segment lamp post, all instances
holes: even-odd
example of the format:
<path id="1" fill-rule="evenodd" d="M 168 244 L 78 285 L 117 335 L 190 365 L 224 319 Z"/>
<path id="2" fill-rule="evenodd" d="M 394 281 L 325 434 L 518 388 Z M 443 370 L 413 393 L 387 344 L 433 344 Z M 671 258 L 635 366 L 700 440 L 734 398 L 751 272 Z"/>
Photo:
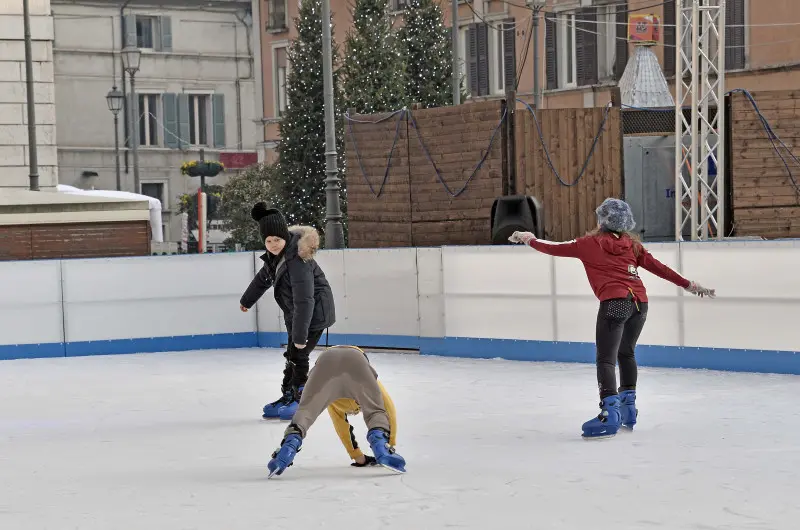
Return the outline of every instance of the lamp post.
<path id="1" fill-rule="evenodd" d="M 120 192 L 121 188 L 120 160 L 119 155 L 118 122 L 118 115 L 122 107 L 124 100 L 124 95 L 117 88 L 115 84 L 111 91 L 107 94 L 106 98 L 109 109 L 113 114 L 114 120 L 115 163 L 116 175 L 116 190 Z"/>
<path id="2" fill-rule="evenodd" d="M 141 55 L 141 51 L 138 47 L 132 46 L 127 46 L 121 50 L 122 59 L 124 68 L 130 77 L 131 99 L 130 125 L 133 159 L 134 181 L 134 193 L 140 193 L 140 186 L 138 156 L 139 130 L 138 129 L 139 122 L 138 99 L 135 90 L 135 75 L 139 69 Z"/>
<path id="3" fill-rule="evenodd" d="M 28 151 L 29 165 L 29 186 L 31 191 L 39 191 L 38 152 L 36 130 L 35 107 L 32 50 L 31 52 L 32 40 L 30 24 L 29 0 L 23 0 L 24 51 L 25 55 L 28 131 L 28 139 L 29 147 Z"/>
<path id="4" fill-rule="evenodd" d="M 541 106 L 541 93 L 539 85 L 539 13 L 546 5 L 546 0 L 529 0 L 529 4 L 533 11 L 533 33 L 532 37 L 533 43 L 533 92 L 534 108 L 539 109 Z"/>
<path id="5" fill-rule="evenodd" d="M 338 175 L 334 111 L 333 77 L 332 72 L 332 44 L 330 6 L 330 0 L 322 0 L 323 56 L 324 100 L 325 130 L 326 181 L 326 215 L 325 248 L 344 248 L 344 238 L 340 200 L 340 179 Z"/>

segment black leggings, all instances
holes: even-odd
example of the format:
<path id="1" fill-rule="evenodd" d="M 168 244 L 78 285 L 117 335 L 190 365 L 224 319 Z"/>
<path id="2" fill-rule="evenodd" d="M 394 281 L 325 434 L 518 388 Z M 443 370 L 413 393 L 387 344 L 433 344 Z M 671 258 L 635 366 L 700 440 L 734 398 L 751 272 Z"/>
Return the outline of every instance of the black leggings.
<path id="1" fill-rule="evenodd" d="M 281 389 L 283 393 L 292 388 L 296 389 L 305 384 L 308 378 L 309 368 L 309 358 L 310 354 L 316 347 L 322 335 L 324 330 L 314 331 L 309 332 L 305 348 L 301 349 L 296 348 L 292 341 L 292 332 L 290 328 L 288 331 L 288 343 L 287 348 L 284 354 L 286 361 Z"/>
<path id="2" fill-rule="evenodd" d="M 601 400 L 618 393 L 616 382 L 616 365 L 618 359 L 620 370 L 620 384 L 619 391 L 635 390 L 637 381 L 637 367 L 634 350 L 646 320 L 649 304 L 628 299 L 613 299 L 601 302 L 598 313 L 596 328 L 597 368 L 597 377 Z"/>

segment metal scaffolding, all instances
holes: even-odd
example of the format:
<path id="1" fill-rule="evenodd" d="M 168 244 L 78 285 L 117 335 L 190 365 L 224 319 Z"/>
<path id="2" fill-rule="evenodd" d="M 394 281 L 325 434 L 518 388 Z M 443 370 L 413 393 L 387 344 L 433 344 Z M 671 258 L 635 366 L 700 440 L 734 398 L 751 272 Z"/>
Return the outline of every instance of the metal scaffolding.
<path id="1" fill-rule="evenodd" d="M 725 87 L 725 0 L 676 0 L 676 82 L 675 115 L 676 160 L 675 217 L 676 240 L 680 241 L 690 234 L 692 240 L 724 239 L 725 232 L 725 181 L 724 174 L 725 136 L 724 109 Z M 691 112 L 688 118 L 683 113 L 690 107 Z"/>

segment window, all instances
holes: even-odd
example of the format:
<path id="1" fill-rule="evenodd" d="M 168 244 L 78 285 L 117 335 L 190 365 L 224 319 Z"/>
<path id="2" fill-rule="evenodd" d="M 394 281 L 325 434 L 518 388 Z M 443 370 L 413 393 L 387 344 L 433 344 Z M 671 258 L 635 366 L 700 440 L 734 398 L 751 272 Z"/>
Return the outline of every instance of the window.
<path id="1" fill-rule="evenodd" d="M 189 94 L 189 132 L 190 144 L 195 145 L 208 145 L 208 118 L 210 102 L 210 97 L 206 94 Z"/>
<path id="2" fill-rule="evenodd" d="M 559 73 L 559 79 L 562 80 L 559 87 L 571 87 L 576 86 L 577 69 L 576 66 L 577 61 L 575 56 L 576 50 L 576 37 L 575 14 L 568 14 L 559 17 L 559 44 L 562 51 L 561 55 L 562 61 L 561 60 L 562 69 Z"/>
<path id="3" fill-rule="evenodd" d="M 145 50 L 162 51 L 172 51 L 172 30 L 171 17 L 165 16 L 131 15 L 124 16 L 125 36 L 125 46 L 135 46 Z"/>
<path id="4" fill-rule="evenodd" d="M 159 105 L 160 95 L 156 94 L 138 94 L 139 130 L 139 145 L 144 146 L 155 146 L 159 145 L 159 139 L 158 135 L 160 118 Z"/>
<path id="5" fill-rule="evenodd" d="M 141 194 L 150 197 L 157 199 L 161 202 L 162 209 L 167 210 L 167 205 L 165 201 L 165 183 L 161 182 L 141 182 Z"/>
<path id="6" fill-rule="evenodd" d="M 135 22 L 136 26 L 137 47 L 144 49 L 157 49 L 156 42 L 159 35 L 158 21 L 157 17 L 145 16 L 136 16 Z"/>
<path id="7" fill-rule="evenodd" d="M 268 14 L 267 29 L 270 30 L 287 30 L 287 0 L 268 0 L 267 5 Z"/>
<path id="8" fill-rule="evenodd" d="M 596 23 L 598 55 L 598 80 L 601 82 L 609 82 L 615 79 L 615 67 L 617 40 L 616 11 L 616 6 L 597 7 L 598 24 Z"/>
<path id="9" fill-rule="evenodd" d="M 275 97 L 275 116 L 279 117 L 284 114 L 288 106 L 286 85 L 288 73 L 287 47 L 277 47 L 273 49 L 273 59 L 274 69 L 273 86 Z"/>
<path id="10" fill-rule="evenodd" d="M 470 24 L 466 29 L 466 35 L 464 47 L 458 51 L 462 54 L 466 68 L 469 92 L 473 96 L 501 95 L 514 88 L 516 80 L 516 33 L 514 19 L 509 20 Z"/>

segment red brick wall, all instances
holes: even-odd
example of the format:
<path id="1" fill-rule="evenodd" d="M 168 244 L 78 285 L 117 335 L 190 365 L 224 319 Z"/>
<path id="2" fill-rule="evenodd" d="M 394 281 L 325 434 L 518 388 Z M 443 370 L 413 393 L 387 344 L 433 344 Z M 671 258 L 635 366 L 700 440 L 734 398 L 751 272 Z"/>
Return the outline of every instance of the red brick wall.
<path id="1" fill-rule="evenodd" d="M 407 117 L 400 122 L 399 132 L 385 186 L 381 189 L 392 144 L 396 137 L 397 115 L 380 123 L 346 123 L 346 142 L 349 231 L 349 247 L 354 248 L 490 244 L 490 227 L 491 204 L 502 195 L 503 167 L 501 132 L 497 133 L 493 144 L 481 168 L 470 178 L 476 166 L 486 152 L 493 132 L 500 122 L 503 104 L 498 100 L 451 107 L 413 110 L 413 121 Z M 455 198 L 446 190 L 420 142 L 420 136 L 443 180 L 455 195 L 467 184 L 466 189 Z M 375 122 L 389 115 L 353 116 L 355 120 Z M 370 190 L 365 178 L 372 184 L 374 194 Z M 364 170 L 359 166 L 356 148 Z"/>
<path id="2" fill-rule="evenodd" d="M 25 225 L 0 226 L 0 260 L 13 260 L 139 256 L 150 254 L 150 229 L 148 221 L 130 221 L 124 222 Z"/>

